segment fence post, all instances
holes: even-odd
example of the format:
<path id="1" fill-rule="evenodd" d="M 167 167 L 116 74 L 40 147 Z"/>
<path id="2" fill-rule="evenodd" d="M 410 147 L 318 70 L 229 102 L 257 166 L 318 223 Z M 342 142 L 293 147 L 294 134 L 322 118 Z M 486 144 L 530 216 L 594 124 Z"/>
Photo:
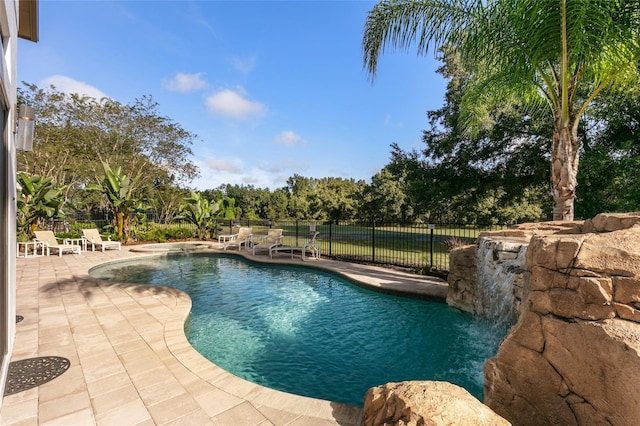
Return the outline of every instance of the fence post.
<path id="1" fill-rule="evenodd" d="M 298 246 L 299 246 L 298 242 L 299 232 L 299 222 L 296 218 L 295 225 L 295 235 L 296 241 L 295 245 Z"/>
<path id="2" fill-rule="evenodd" d="M 329 256 L 332 256 L 332 227 L 333 221 L 329 221 Z"/>
<path id="3" fill-rule="evenodd" d="M 433 268 L 433 254 L 434 236 L 434 231 L 435 225 L 433 224 L 429 224 L 430 234 L 430 270 L 434 269 Z"/>
<path id="4" fill-rule="evenodd" d="M 371 224 L 372 226 L 372 262 L 376 263 L 375 262 L 375 219 L 373 219 Z"/>

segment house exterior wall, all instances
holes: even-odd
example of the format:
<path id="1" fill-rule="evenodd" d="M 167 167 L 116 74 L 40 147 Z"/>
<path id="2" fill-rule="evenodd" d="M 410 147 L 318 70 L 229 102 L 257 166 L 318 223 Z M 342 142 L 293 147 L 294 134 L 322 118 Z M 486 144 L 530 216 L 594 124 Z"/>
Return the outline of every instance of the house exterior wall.
<path id="1" fill-rule="evenodd" d="M 16 115 L 17 87 L 17 50 L 19 1 L 15 0 L 5 0 L 0 2 L 0 29 L 2 49 L 0 53 L 0 136 L 2 149 L 0 151 L 0 358 L 0 395 L 4 394 L 8 368 L 11 356 L 15 334 L 16 296 L 16 198 L 16 181 L 15 177 L 16 161 L 16 154 L 14 140 L 14 126 Z"/>

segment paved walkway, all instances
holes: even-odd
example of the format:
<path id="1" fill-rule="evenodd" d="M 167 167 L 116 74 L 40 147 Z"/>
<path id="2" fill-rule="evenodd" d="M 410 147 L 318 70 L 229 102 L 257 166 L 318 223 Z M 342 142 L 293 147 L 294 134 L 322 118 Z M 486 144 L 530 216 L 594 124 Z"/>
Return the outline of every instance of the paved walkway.
<path id="1" fill-rule="evenodd" d="M 22 259 L 17 260 L 17 314 L 25 318 L 18 325 L 12 361 L 41 356 L 63 356 L 72 363 L 68 371 L 48 383 L 4 398 L 0 415 L 0 425 L 225 425 L 238 426 L 269 425 L 357 425 L 362 408 L 289 394 L 253 384 L 228 373 L 204 358 L 190 346 L 184 334 L 183 326 L 191 307 L 190 297 L 174 289 L 138 285 L 106 283 L 87 275 L 90 268 L 103 262 L 150 255 L 131 251 L 129 246 L 124 250 Z M 384 269 L 323 259 L 319 261 L 307 261 L 304 265 L 335 270 L 352 279 L 395 292 L 408 292 L 441 298 L 446 294 L 446 284 L 441 280 L 396 272 Z M 301 264 L 301 260 L 284 255 L 275 258 L 272 262 Z M 246 254 L 249 259 L 269 262 L 268 256 Z"/>

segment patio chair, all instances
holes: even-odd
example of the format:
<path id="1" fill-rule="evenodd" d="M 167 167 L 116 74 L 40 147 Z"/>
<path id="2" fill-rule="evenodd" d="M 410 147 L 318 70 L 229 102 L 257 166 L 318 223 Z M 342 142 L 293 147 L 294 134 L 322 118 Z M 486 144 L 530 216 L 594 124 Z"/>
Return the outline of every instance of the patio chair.
<path id="1" fill-rule="evenodd" d="M 105 252 L 105 249 L 113 248 L 114 249 L 121 250 L 121 243 L 117 241 L 111 241 L 109 236 L 106 242 L 103 240 L 97 229 L 93 228 L 91 229 L 83 229 L 83 236 L 86 242 L 91 244 L 92 251 L 95 251 L 95 247 L 97 246 L 101 248 L 102 252 Z"/>
<path id="2" fill-rule="evenodd" d="M 283 235 L 283 229 L 270 229 L 267 235 L 262 238 L 258 243 L 253 245 L 253 253 L 255 256 L 256 251 L 263 250 L 269 251 L 270 255 L 273 248 L 274 248 L 282 245 Z"/>
<path id="3" fill-rule="evenodd" d="M 272 258 L 274 252 L 279 252 L 281 251 L 290 253 L 292 260 L 295 252 L 301 252 L 301 257 L 304 262 L 306 257 L 306 253 L 309 252 L 309 259 L 320 260 L 320 249 L 319 245 L 316 240 L 316 238 L 319 234 L 319 232 L 314 232 L 310 240 L 305 243 L 301 246 L 274 246 L 269 249 L 270 258 Z"/>
<path id="4" fill-rule="evenodd" d="M 81 254 L 81 246 L 73 244 L 65 244 L 59 243 L 54 234 L 53 231 L 35 231 L 35 239 L 40 242 L 44 243 L 47 256 L 51 250 L 57 250 L 60 257 L 61 257 L 63 252 L 69 252 L 74 253 Z"/>
<path id="5" fill-rule="evenodd" d="M 247 248 L 251 240 L 252 232 L 252 227 L 241 227 L 238 229 L 238 233 L 232 235 L 226 236 L 219 236 L 226 239 L 226 241 L 222 243 L 224 250 L 231 247 L 238 247 L 239 251 L 243 245 Z"/>

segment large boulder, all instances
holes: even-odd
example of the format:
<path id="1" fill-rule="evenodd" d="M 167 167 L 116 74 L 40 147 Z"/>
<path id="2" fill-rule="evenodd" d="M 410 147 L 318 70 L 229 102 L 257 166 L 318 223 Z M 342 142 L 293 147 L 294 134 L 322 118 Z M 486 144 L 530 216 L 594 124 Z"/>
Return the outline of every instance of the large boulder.
<path id="1" fill-rule="evenodd" d="M 590 425 L 594 424 L 633 425 L 640 423 L 640 213 L 599 215 L 577 227 L 566 226 L 557 233 L 534 233 L 529 244 L 525 266 L 525 299 L 521 316 L 501 345 L 497 355 L 485 364 L 485 403 L 515 425 Z"/>
<path id="2" fill-rule="evenodd" d="M 465 389 L 447 382 L 429 381 L 411 381 L 413 382 L 390 383 L 369 389 L 365 395 L 362 422 L 362 426 L 399 425 L 415 426 L 424 425 L 450 425 L 463 426 L 467 425 L 488 426 L 510 425 L 510 423 L 498 415 L 471 395 Z"/>

